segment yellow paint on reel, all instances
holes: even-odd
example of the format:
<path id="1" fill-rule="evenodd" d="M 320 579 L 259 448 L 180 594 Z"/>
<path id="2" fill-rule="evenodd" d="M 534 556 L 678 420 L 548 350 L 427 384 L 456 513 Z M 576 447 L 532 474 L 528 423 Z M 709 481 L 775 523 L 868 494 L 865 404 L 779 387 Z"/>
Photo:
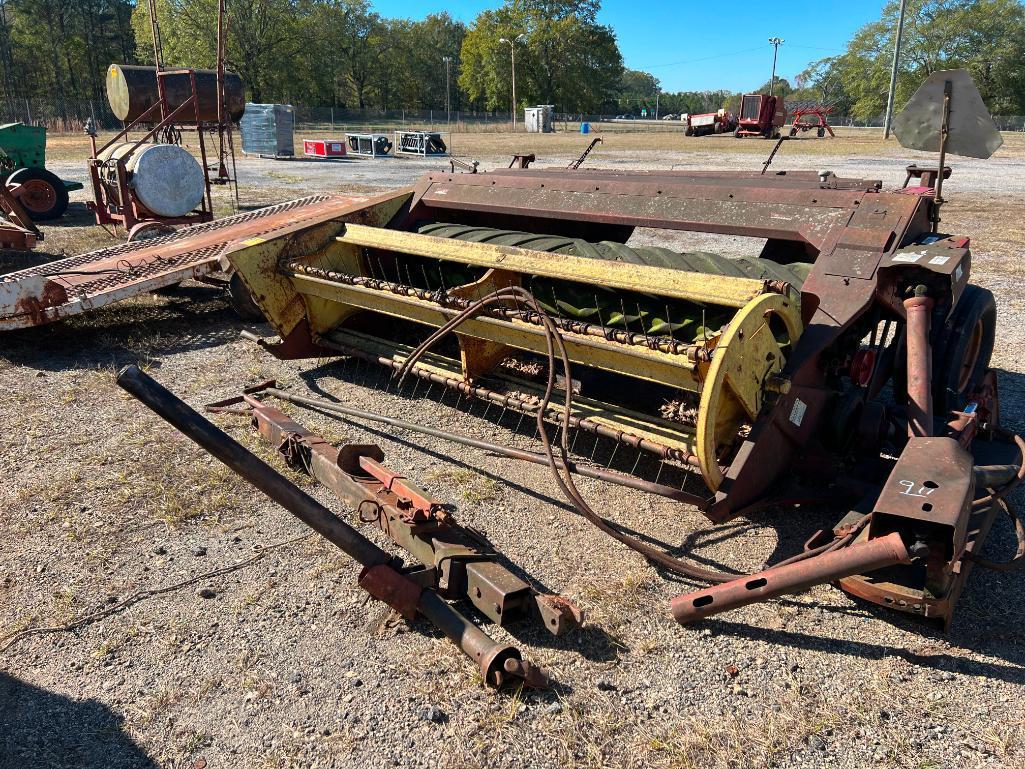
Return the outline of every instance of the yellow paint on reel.
<path id="1" fill-rule="evenodd" d="M 723 448 L 735 441 L 742 422 L 754 420 L 764 404 L 770 377 L 777 376 L 785 364 L 784 345 L 777 339 L 772 320 L 776 317 L 785 331 L 790 347 L 796 342 L 803 330 L 797 297 L 771 293 L 757 297 L 740 310 L 723 331 L 712 354 L 712 361 L 704 375 L 700 390 L 700 400 L 698 412 L 696 449 L 702 475 L 710 490 L 716 491 L 724 480 L 719 458 Z"/>

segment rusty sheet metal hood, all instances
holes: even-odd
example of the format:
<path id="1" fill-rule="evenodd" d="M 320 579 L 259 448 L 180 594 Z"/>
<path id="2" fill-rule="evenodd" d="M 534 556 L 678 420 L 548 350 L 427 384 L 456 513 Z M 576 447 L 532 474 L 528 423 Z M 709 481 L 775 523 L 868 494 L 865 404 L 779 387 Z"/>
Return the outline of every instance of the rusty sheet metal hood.
<path id="1" fill-rule="evenodd" d="M 830 234 L 845 226 L 866 197 L 875 201 L 895 194 L 878 192 L 881 184 L 878 180 L 844 179 L 830 175 L 822 179 L 816 172 L 783 172 L 762 176 L 755 172 L 703 172 L 578 170 L 532 168 L 506 169 L 480 174 L 432 173 L 418 181 L 411 217 L 450 221 L 455 211 L 470 219 L 476 216 L 528 217 L 553 222 L 569 219 L 601 225 L 635 226 L 742 235 L 803 242 L 820 251 L 827 245 Z"/>

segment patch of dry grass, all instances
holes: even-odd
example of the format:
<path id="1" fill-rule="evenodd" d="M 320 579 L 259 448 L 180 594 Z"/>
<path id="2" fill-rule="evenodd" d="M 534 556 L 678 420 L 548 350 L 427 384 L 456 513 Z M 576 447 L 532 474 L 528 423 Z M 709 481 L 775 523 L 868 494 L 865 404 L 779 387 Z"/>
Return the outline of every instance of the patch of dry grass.
<path id="1" fill-rule="evenodd" d="M 604 141 L 596 150 L 596 156 L 626 151 L 738 152 L 760 155 L 767 154 L 771 142 L 758 139 L 735 139 L 730 135 L 715 135 L 703 137 L 685 137 L 681 125 L 652 127 L 610 123 L 592 123 L 593 136 L 601 135 Z M 541 157 L 579 153 L 586 147 L 592 137 L 579 135 L 574 124 L 569 124 L 573 130 L 560 130 L 552 134 L 534 134 L 506 131 L 459 132 L 452 135 L 452 154 L 473 156 L 510 155 L 515 152 L 533 152 Z M 882 140 L 881 129 L 837 127 L 835 139 L 799 139 L 799 146 L 814 147 L 814 153 L 832 155 L 878 156 L 902 152 L 895 138 Z M 74 134 L 50 134 L 48 138 L 48 156 L 55 160 L 86 160 L 89 152 L 88 136 Z M 997 157 L 1013 158 L 1025 157 L 1025 134 L 1018 132 L 1004 132 L 1004 146 L 997 152 Z M 316 130 L 317 138 L 344 139 L 344 131 Z M 311 132 L 299 130 L 296 138 Z M 104 136 L 97 141 L 104 141 L 110 137 Z"/>
<path id="2" fill-rule="evenodd" d="M 454 487 L 459 497 L 463 502 L 475 506 L 479 506 L 498 499 L 501 493 L 501 489 L 499 485 L 494 479 L 466 468 L 457 468 L 445 467 L 428 474 L 425 479 L 429 483 L 438 483 L 447 488 Z"/>
<path id="3" fill-rule="evenodd" d="M 1008 216 L 1009 211 L 1025 211 L 1025 198 L 1010 196 L 993 197 L 957 193 L 952 195 L 949 202 L 942 209 L 942 230 L 970 236 L 974 253 L 973 268 L 1015 276 L 1025 276 L 1025 220 L 1020 216 Z M 978 256 L 981 250 L 994 256 Z"/>

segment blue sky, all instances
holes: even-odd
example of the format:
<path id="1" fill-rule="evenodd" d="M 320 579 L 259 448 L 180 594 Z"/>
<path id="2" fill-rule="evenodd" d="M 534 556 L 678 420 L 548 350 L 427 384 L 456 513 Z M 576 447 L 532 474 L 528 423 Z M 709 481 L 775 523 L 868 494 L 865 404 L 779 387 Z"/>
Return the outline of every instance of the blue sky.
<path id="1" fill-rule="evenodd" d="M 771 35 L 784 38 L 776 73 L 791 79 L 810 62 L 839 52 L 853 33 L 862 25 L 878 18 L 885 0 L 689 0 L 674 2 L 661 0 L 604 0 L 599 20 L 615 29 L 626 66 L 651 72 L 660 79 L 664 91 L 728 89 L 738 91 L 754 88 L 768 80 L 771 69 L 773 49 L 766 41 Z M 445 11 L 469 24 L 481 10 L 499 5 L 501 0 L 421 0 L 413 4 L 406 0 L 372 0 L 375 10 L 383 16 L 421 18 L 430 13 Z"/>

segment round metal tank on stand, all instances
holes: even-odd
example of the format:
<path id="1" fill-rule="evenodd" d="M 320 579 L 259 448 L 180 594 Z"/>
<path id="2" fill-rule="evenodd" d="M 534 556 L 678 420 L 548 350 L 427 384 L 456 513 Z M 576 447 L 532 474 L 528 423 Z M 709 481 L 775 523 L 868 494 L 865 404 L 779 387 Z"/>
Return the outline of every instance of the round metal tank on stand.
<path id="1" fill-rule="evenodd" d="M 156 67 L 119 64 L 110 64 L 106 76 L 106 86 L 108 101 L 115 116 L 125 123 L 134 122 L 159 101 Z M 199 121 L 204 122 L 217 122 L 217 110 L 216 70 L 195 70 L 196 86 L 199 104 Z M 245 105 L 244 85 L 236 73 L 224 72 L 224 87 L 225 117 L 237 123 L 244 111 Z M 168 107 L 171 112 L 181 106 L 192 94 L 190 76 L 186 73 L 166 74 L 163 79 Z M 180 123 L 196 123 L 196 116 L 193 108 L 186 108 L 175 122 Z M 162 118 L 158 113 L 148 117 L 147 122 L 157 123 Z"/>
<path id="2" fill-rule="evenodd" d="M 138 204 L 158 218 L 177 218 L 190 214 L 201 202 L 205 193 L 205 177 L 199 162 L 186 150 L 178 145 L 164 144 L 145 144 L 129 155 L 134 143 L 115 144 L 100 154 L 98 159 L 103 161 L 100 175 L 110 197 L 117 200 L 119 192 L 115 162 L 126 157 L 127 183 Z M 128 201 L 118 201 L 124 206 Z"/>

